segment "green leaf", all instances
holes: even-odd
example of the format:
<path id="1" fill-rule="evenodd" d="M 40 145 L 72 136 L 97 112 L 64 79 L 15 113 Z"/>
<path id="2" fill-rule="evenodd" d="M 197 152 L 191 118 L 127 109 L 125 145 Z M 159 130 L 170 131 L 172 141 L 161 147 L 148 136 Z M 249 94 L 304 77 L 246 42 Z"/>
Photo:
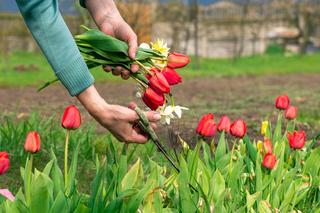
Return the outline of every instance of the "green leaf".
<path id="1" fill-rule="evenodd" d="M 61 190 L 55 199 L 51 207 L 49 212 L 52 213 L 64 212 L 68 212 L 69 211 L 68 208 L 68 204 L 67 199 L 63 192 Z"/>
<path id="2" fill-rule="evenodd" d="M 53 183 L 48 176 L 43 173 L 39 173 L 39 175 L 32 181 L 31 186 L 31 196 L 30 211 L 33 213 L 38 213 L 49 212 L 51 205 L 52 207 L 53 201 Z"/>
<path id="3" fill-rule="evenodd" d="M 208 198 L 209 202 L 213 200 L 215 202 L 217 202 L 221 196 L 222 194 L 225 190 L 225 181 L 218 168 L 213 175 L 213 176 L 210 182 L 211 182 L 211 184 L 212 190 L 209 191 L 209 195 Z"/>
<path id="4" fill-rule="evenodd" d="M 252 210 L 251 209 L 256 201 L 257 201 L 260 196 L 261 198 L 261 192 L 257 192 L 251 195 L 250 194 L 247 190 L 246 202 L 248 203 L 246 203 L 247 207 L 248 210 Z"/>
<path id="5" fill-rule="evenodd" d="M 68 185 L 66 187 L 66 195 L 69 195 L 75 190 L 76 180 L 75 178 L 77 170 L 78 154 L 79 154 L 80 140 L 77 144 L 73 154 L 71 164 L 68 173 Z"/>
<path id="6" fill-rule="evenodd" d="M 223 131 L 220 136 L 220 138 L 218 144 L 217 149 L 215 153 L 215 162 L 218 162 L 219 159 L 226 154 L 226 147 L 225 132 Z"/>
<path id="7" fill-rule="evenodd" d="M 121 183 L 122 189 L 123 190 L 125 190 L 130 189 L 134 187 L 138 178 L 139 170 L 141 165 L 140 158 L 138 158 L 138 159 L 134 165 L 132 166 L 128 172 L 124 177 Z"/>

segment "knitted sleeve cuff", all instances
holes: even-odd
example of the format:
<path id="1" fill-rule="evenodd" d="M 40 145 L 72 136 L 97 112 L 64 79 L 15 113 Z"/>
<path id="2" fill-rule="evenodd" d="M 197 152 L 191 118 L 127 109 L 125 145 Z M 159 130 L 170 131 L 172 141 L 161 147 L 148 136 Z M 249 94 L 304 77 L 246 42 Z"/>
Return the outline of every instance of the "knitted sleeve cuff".
<path id="1" fill-rule="evenodd" d="M 87 66 L 84 61 L 80 56 L 65 66 L 58 72 L 56 74 L 58 78 L 61 82 L 67 89 L 69 92 L 71 96 L 75 96 L 79 94 L 94 83 L 94 79 L 92 75 L 88 69 Z"/>

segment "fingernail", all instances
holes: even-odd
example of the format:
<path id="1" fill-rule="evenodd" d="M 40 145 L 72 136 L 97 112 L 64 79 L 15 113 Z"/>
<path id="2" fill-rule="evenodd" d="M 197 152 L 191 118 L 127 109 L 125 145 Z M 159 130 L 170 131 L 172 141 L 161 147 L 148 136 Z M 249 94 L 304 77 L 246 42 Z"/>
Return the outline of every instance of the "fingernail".
<path id="1" fill-rule="evenodd" d="M 155 117 L 153 118 L 157 120 L 161 119 L 161 118 L 160 114 L 156 114 L 152 117 Z"/>

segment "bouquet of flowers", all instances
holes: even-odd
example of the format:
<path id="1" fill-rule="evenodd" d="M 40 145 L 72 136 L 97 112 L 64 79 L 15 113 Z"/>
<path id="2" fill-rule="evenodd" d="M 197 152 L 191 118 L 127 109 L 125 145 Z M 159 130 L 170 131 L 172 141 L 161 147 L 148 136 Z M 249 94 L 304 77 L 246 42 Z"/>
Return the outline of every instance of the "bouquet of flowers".
<path id="1" fill-rule="evenodd" d="M 75 36 L 75 40 L 89 68 L 93 68 L 99 66 L 105 66 L 107 65 L 112 67 L 121 66 L 129 70 L 132 63 L 139 65 L 139 71 L 135 73 L 131 73 L 131 77 L 139 84 L 139 97 L 142 97 L 143 102 L 152 110 L 159 110 L 163 117 L 165 122 L 169 124 L 171 118 L 177 117 L 181 117 L 182 110 L 186 110 L 187 108 L 174 105 L 174 98 L 170 91 L 170 87 L 178 84 L 182 82 L 181 76 L 177 73 L 175 69 L 181 68 L 187 65 L 190 61 L 188 56 L 179 53 L 169 52 L 167 44 L 160 40 L 150 44 L 142 43 L 138 49 L 135 60 L 132 60 L 128 54 L 128 47 L 127 43 L 107 35 L 100 31 L 95 29 L 83 28 L 87 31 L 82 34 Z"/>

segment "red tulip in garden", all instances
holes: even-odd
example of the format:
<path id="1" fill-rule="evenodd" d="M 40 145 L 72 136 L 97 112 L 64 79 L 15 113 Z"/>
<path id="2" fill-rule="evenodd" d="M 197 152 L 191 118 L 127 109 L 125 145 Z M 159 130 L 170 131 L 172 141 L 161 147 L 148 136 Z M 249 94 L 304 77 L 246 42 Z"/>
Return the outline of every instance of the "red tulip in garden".
<path id="1" fill-rule="evenodd" d="M 293 134 L 289 132 L 288 131 L 287 136 L 289 143 L 289 144 L 292 149 L 302 149 L 305 144 L 306 140 L 306 136 L 304 131 L 294 131 Z"/>
<path id="2" fill-rule="evenodd" d="M 80 127 L 81 123 L 81 116 L 79 111 L 77 107 L 73 105 L 69 105 L 64 111 L 61 122 L 62 127 L 66 129 L 66 140 L 65 144 L 64 161 L 64 167 L 65 183 L 67 186 L 68 172 L 68 150 L 69 138 L 70 130 L 75 130 Z"/>
<path id="3" fill-rule="evenodd" d="M 33 154 L 38 152 L 40 149 L 41 143 L 39 133 L 35 131 L 32 131 L 28 133 L 25 141 L 24 148 L 26 152 L 29 152 Z"/>
<path id="4" fill-rule="evenodd" d="M 67 129 L 68 130 L 73 130 L 77 129 L 80 126 L 81 122 L 81 118 L 80 113 L 77 107 L 73 105 L 71 105 L 67 107 L 64 112 L 61 123 L 63 128 Z"/>
<path id="5" fill-rule="evenodd" d="M 239 138 L 243 138 L 245 136 L 246 132 L 246 124 L 243 120 L 239 119 L 240 120 L 237 120 L 231 124 L 230 128 L 230 132 L 232 136 Z"/>
<path id="6" fill-rule="evenodd" d="M 8 153 L 6 152 L 0 152 L 0 175 L 4 174 L 5 173 L 6 173 L 10 166 L 10 162 Z"/>
<path id="7" fill-rule="evenodd" d="M 211 113 L 207 113 L 209 114 L 204 115 L 199 122 L 197 128 L 196 127 L 196 132 L 200 135 L 204 137 L 211 137 L 215 135 L 216 129 L 216 124 L 214 120 L 214 115 Z"/>
<path id="8" fill-rule="evenodd" d="M 270 139 L 266 138 L 264 141 L 263 145 L 265 153 L 266 154 L 271 154 L 272 152 L 273 147 L 272 143 Z"/>
<path id="9" fill-rule="evenodd" d="M 289 95 L 281 95 L 277 97 L 275 103 L 275 107 L 278 109 L 282 110 L 286 110 L 290 105 L 290 100 L 288 96 Z"/>
<path id="10" fill-rule="evenodd" d="M 298 111 L 297 107 L 291 106 L 290 106 L 286 109 L 285 114 L 285 118 L 289 120 L 292 120 L 296 118 L 297 116 L 297 111 Z"/>
<path id="11" fill-rule="evenodd" d="M 226 131 L 224 132 L 229 133 L 230 129 L 231 122 L 230 121 L 229 117 L 225 115 L 223 117 L 222 116 L 218 125 L 218 130 L 219 132 Z"/>
<path id="12" fill-rule="evenodd" d="M 264 167 L 269 169 L 272 170 L 276 164 L 277 160 L 276 155 L 274 154 L 269 153 L 265 155 L 263 160 L 262 164 Z"/>

